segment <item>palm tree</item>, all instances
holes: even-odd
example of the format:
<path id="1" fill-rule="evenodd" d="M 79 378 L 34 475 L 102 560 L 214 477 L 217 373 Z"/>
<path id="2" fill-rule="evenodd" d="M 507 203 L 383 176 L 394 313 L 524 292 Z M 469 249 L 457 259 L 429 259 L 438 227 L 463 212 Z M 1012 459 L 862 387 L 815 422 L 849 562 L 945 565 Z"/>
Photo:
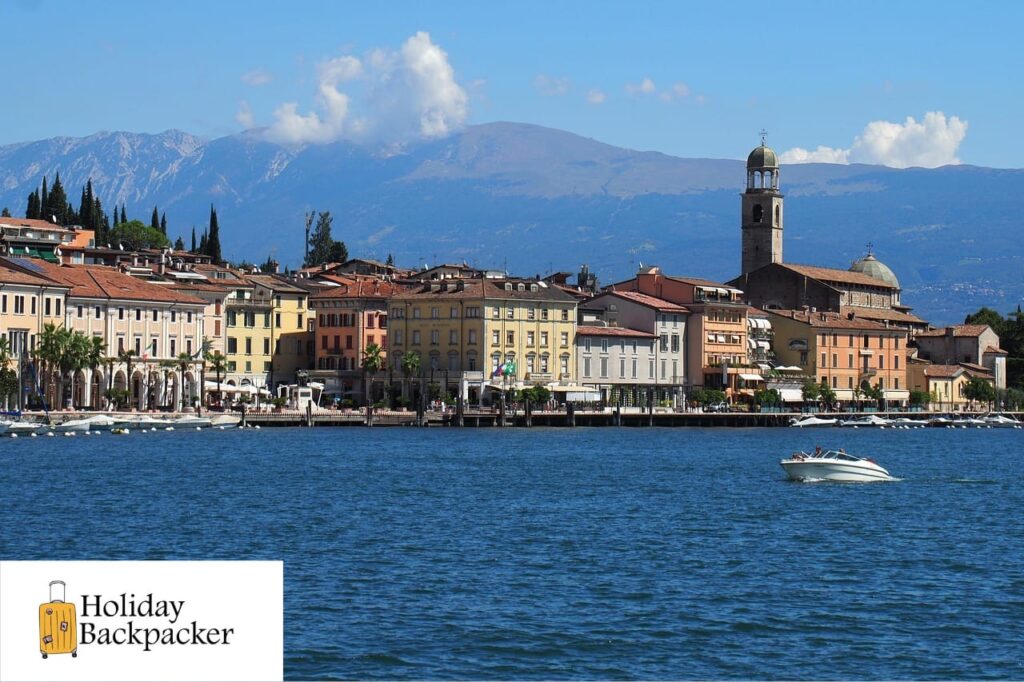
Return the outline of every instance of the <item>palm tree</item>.
<path id="1" fill-rule="evenodd" d="M 227 366 L 226 357 L 220 351 L 216 351 L 211 354 L 208 353 L 205 357 L 206 361 L 210 362 L 211 368 L 215 371 L 217 387 L 217 398 L 218 406 L 222 401 L 222 395 L 220 379 L 222 373 L 226 370 Z"/>
<path id="2" fill-rule="evenodd" d="M 407 380 L 419 374 L 421 365 L 421 357 L 418 351 L 414 350 L 403 354 L 401 361 L 401 369 L 403 374 Z M 411 400 L 411 389 L 409 397 Z"/>
<path id="3" fill-rule="evenodd" d="M 370 399 L 370 388 L 375 374 L 380 371 L 383 367 L 384 360 L 381 347 L 377 343 L 372 343 L 367 345 L 363 352 L 362 367 L 364 374 L 369 376 L 369 381 L 364 381 L 367 402 L 369 405 Z"/>
<path id="4" fill-rule="evenodd" d="M 129 348 L 120 352 L 118 356 L 118 361 L 126 363 L 127 367 L 127 372 L 126 387 L 128 398 L 127 402 L 130 406 L 132 404 L 133 394 L 132 363 L 132 359 L 135 355 L 135 351 Z"/>
<path id="5" fill-rule="evenodd" d="M 5 409 L 9 408 L 9 402 L 10 395 L 18 390 L 18 377 L 17 372 L 8 366 L 12 360 L 8 338 L 4 335 L 0 335 L 0 396 L 4 404 Z"/>
<path id="6" fill-rule="evenodd" d="M 99 366 L 104 363 L 104 357 L 106 350 L 106 346 L 101 337 L 94 336 L 89 339 L 89 344 L 85 354 L 84 362 L 84 366 L 88 367 L 93 374 Z M 91 394 L 92 387 L 90 382 L 90 386 L 86 390 Z M 100 391 L 97 391 L 97 399 L 99 396 Z M 93 405 L 94 408 L 98 406 Z"/>
<path id="7" fill-rule="evenodd" d="M 164 403 L 166 408 L 167 386 L 169 377 L 177 368 L 177 359 L 165 359 L 158 362 L 159 366 L 163 371 Z M 176 406 L 171 405 L 171 409 L 176 409 Z"/>
<path id="8" fill-rule="evenodd" d="M 192 356 L 187 353 L 183 352 L 178 354 L 174 362 L 180 370 L 181 376 L 181 380 L 179 393 L 180 397 L 181 409 L 184 409 L 185 405 L 185 395 L 184 391 L 185 387 L 185 374 L 193 362 Z M 190 402 L 188 407 L 191 407 Z"/>
<path id="9" fill-rule="evenodd" d="M 37 367 L 37 375 L 41 383 L 40 391 L 45 405 L 49 389 L 54 382 L 54 372 L 59 367 L 63 351 L 64 343 L 62 329 L 51 323 L 47 323 L 38 337 L 36 347 L 32 354 Z"/>

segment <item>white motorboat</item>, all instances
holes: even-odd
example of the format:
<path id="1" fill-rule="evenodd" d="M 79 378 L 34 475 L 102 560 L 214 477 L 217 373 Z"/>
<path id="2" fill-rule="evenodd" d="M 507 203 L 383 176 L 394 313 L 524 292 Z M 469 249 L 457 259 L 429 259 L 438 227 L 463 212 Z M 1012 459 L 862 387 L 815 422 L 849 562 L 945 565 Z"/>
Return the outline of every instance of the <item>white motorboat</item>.
<path id="1" fill-rule="evenodd" d="M 947 428 L 953 426 L 953 420 L 946 416 L 937 416 L 928 420 L 927 424 L 929 427 L 942 428 Z"/>
<path id="2" fill-rule="evenodd" d="M 6 433 L 14 422 L 5 421 L 0 419 L 0 434 Z"/>
<path id="3" fill-rule="evenodd" d="M 837 451 L 817 449 L 814 453 L 796 452 L 788 459 L 782 460 L 780 464 L 791 480 L 798 481 L 872 482 L 892 480 L 889 472 L 870 459 L 856 457 L 847 453 L 841 449 Z"/>
<path id="4" fill-rule="evenodd" d="M 883 428 L 891 425 L 889 420 L 873 415 L 867 415 L 860 418 L 839 422 L 839 426 L 845 427 L 864 428 Z"/>
<path id="5" fill-rule="evenodd" d="M 955 428 L 984 428 L 991 425 L 987 423 L 982 419 L 978 418 L 965 416 L 953 420 L 952 425 Z"/>
<path id="6" fill-rule="evenodd" d="M 901 417 L 890 421 L 890 425 L 894 428 L 922 428 L 926 426 L 926 423 L 922 421 L 913 419 L 906 417 Z"/>
<path id="7" fill-rule="evenodd" d="M 981 419 L 989 426 L 996 428 L 1009 428 L 1022 429 L 1022 423 L 1010 417 L 1003 415 L 996 414 L 994 415 L 989 415 Z"/>
<path id="8" fill-rule="evenodd" d="M 212 420 L 206 417 L 190 416 L 184 416 L 174 421 L 174 427 L 199 428 L 206 428 L 212 426 Z"/>
<path id="9" fill-rule="evenodd" d="M 211 419 L 211 427 L 219 429 L 229 429 L 238 427 L 241 421 L 239 417 L 224 414 L 226 415 L 219 415 Z"/>
<path id="10" fill-rule="evenodd" d="M 61 433 L 86 432 L 91 430 L 92 421 L 89 417 L 84 419 L 77 419 L 66 421 L 55 426 L 54 431 Z"/>
<path id="11" fill-rule="evenodd" d="M 8 435 L 21 435 L 39 434 L 44 433 L 49 430 L 49 426 L 43 423 L 30 421 L 13 421 L 6 424 L 6 431 Z"/>
<path id="12" fill-rule="evenodd" d="M 813 415 L 808 415 L 801 418 L 793 418 L 790 422 L 791 427 L 807 428 L 808 427 L 829 427 L 834 426 L 838 423 L 838 419 L 834 418 L 823 418 Z"/>
<path id="13" fill-rule="evenodd" d="M 146 415 L 126 419 L 122 425 L 127 427 L 148 429 L 153 428 L 161 428 L 174 425 L 174 421 L 167 419 L 159 419 Z"/>

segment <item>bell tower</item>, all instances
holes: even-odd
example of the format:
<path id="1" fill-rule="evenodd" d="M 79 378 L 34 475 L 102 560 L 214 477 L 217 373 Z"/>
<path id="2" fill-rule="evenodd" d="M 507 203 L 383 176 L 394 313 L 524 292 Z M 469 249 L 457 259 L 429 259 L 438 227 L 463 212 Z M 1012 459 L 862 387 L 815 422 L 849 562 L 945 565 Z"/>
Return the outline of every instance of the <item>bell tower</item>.
<path id="1" fill-rule="evenodd" d="M 746 274 L 771 263 L 781 263 L 783 259 L 783 196 L 779 190 L 779 167 L 775 152 L 764 144 L 766 132 L 761 130 L 761 145 L 754 149 L 748 157 L 746 166 L 747 178 L 746 190 L 741 196 L 742 267 L 741 274 Z"/>

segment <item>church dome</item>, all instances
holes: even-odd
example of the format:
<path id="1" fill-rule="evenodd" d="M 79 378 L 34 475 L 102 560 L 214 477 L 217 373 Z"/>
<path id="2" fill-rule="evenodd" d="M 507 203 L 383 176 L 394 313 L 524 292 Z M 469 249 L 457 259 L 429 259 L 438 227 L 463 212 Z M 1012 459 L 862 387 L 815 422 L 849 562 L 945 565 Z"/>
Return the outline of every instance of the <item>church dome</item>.
<path id="1" fill-rule="evenodd" d="M 748 169 L 761 168 L 778 168 L 778 162 L 775 152 L 770 148 L 762 144 L 756 148 L 749 154 L 746 165 Z"/>
<path id="2" fill-rule="evenodd" d="M 873 254 L 869 252 L 866 256 L 854 262 L 849 269 L 852 272 L 857 272 L 881 280 L 890 285 L 898 289 L 900 288 L 898 280 L 893 271 L 883 263 L 877 260 Z"/>

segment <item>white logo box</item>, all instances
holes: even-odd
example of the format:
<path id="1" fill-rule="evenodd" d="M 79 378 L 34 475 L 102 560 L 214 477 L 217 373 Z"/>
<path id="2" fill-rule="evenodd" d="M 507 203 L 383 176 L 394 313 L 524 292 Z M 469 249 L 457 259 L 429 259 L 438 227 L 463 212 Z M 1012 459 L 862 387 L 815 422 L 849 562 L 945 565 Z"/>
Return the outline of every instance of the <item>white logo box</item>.
<path id="1" fill-rule="evenodd" d="M 0 561 L 0 680 L 283 680 L 283 563 L 279 561 Z M 50 582 L 63 581 L 54 586 L 53 598 L 74 606 L 73 610 L 57 602 L 51 606 Z M 71 641 L 78 643 L 73 655 L 69 650 Z M 68 634 L 73 629 L 77 637 L 72 640 Z"/>

